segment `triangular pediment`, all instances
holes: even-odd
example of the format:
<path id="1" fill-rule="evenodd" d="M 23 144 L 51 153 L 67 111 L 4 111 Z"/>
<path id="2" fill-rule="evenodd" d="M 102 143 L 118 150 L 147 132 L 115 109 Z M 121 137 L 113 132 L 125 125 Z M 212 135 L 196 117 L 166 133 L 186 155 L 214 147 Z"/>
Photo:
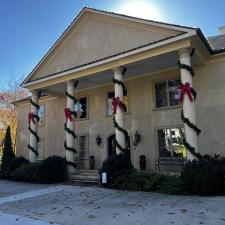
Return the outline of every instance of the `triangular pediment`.
<path id="1" fill-rule="evenodd" d="M 42 78 L 55 73 L 71 68 L 89 63 L 101 59 L 145 45 L 154 42 L 179 35 L 186 32 L 185 29 L 176 29 L 176 27 L 168 27 L 159 23 L 150 23 L 139 21 L 131 20 L 125 17 L 117 17 L 116 14 L 109 15 L 100 13 L 95 10 L 83 10 L 81 14 L 78 17 L 64 33 L 46 55 L 40 62 L 25 81 L 25 83 Z"/>

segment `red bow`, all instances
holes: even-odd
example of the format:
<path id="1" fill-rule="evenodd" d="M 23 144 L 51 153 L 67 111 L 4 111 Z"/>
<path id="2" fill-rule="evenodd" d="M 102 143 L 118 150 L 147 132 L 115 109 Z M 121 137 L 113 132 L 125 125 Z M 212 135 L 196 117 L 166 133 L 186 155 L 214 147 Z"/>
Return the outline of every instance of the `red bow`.
<path id="1" fill-rule="evenodd" d="M 112 97 L 112 103 L 114 111 L 113 113 L 115 114 L 117 110 L 117 106 L 118 107 L 122 110 L 123 110 L 123 105 L 119 97 L 117 95 L 116 99 L 115 97 Z"/>
<path id="2" fill-rule="evenodd" d="M 65 108 L 64 111 L 66 119 L 66 122 L 69 118 L 70 122 L 73 121 L 72 114 L 72 113 L 69 108 Z"/>
<path id="3" fill-rule="evenodd" d="M 186 82 L 184 85 L 180 84 L 178 88 L 179 88 L 180 92 L 180 97 L 179 99 L 180 103 L 183 103 L 184 98 L 184 94 L 187 93 L 188 96 L 190 101 L 192 102 L 193 100 L 193 98 L 191 94 L 191 90 L 190 83 Z"/>
<path id="4" fill-rule="evenodd" d="M 34 113 L 30 112 L 28 115 L 28 121 L 30 125 L 31 121 L 32 121 L 34 125 L 35 123 L 35 119 L 34 121 L 35 116 L 34 118 Z"/>

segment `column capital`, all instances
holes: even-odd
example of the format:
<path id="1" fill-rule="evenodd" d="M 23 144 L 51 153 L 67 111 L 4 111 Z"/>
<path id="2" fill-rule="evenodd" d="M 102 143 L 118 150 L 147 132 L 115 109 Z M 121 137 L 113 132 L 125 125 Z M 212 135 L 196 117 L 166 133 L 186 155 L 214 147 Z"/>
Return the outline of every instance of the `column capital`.
<path id="1" fill-rule="evenodd" d="M 126 67 L 122 66 L 118 66 L 118 67 L 113 68 L 113 72 L 116 73 L 121 73 L 123 76 L 124 72 L 125 70 L 126 72 Z"/>
<path id="2" fill-rule="evenodd" d="M 74 80 L 67 80 L 66 83 L 67 86 L 72 85 L 74 85 Z"/>
<path id="3" fill-rule="evenodd" d="M 189 47 L 185 48 L 178 50 L 178 54 L 180 58 L 190 58 L 191 48 L 192 47 Z"/>

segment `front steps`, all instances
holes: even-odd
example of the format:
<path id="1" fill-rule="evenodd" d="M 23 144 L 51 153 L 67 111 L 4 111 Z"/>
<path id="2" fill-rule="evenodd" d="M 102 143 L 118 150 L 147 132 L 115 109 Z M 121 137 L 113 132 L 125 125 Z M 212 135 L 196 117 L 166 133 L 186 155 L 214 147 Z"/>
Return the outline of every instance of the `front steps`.
<path id="1" fill-rule="evenodd" d="M 100 176 L 98 170 L 91 170 L 81 169 L 83 170 L 78 170 L 70 174 L 69 175 L 69 180 L 68 180 L 70 184 L 75 185 L 83 184 L 84 185 L 98 185 L 99 183 Z"/>

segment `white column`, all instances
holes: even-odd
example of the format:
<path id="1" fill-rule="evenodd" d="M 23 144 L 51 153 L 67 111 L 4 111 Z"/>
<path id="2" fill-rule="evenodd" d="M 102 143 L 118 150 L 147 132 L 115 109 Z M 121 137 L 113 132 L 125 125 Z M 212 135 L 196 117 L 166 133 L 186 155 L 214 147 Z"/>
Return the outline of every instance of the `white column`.
<path id="1" fill-rule="evenodd" d="M 71 148 L 75 148 L 75 140 L 73 136 L 67 132 L 66 133 L 66 140 L 67 146 Z M 75 95 L 75 92 L 74 81 L 72 80 L 66 82 L 67 88 L 67 93 L 73 96 Z M 68 150 L 66 150 L 66 161 L 74 163 L 75 161 L 75 156 L 73 152 Z M 67 108 L 71 109 L 70 110 L 70 111 L 74 111 L 74 100 L 67 96 Z M 70 121 L 68 118 L 67 122 L 67 126 L 70 130 L 75 131 L 75 121 Z M 74 167 L 69 165 L 68 166 L 69 171 L 73 171 L 74 169 Z M 72 117 L 74 118 L 73 115 Z"/>
<path id="2" fill-rule="evenodd" d="M 119 126 L 123 128 L 124 128 L 124 113 L 122 109 L 119 108 L 121 107 L 117 107 L 117 110 L 115 115 L 115 119 Z M 119 97 L 121 102 L 124 102 L 123 89 L 122 85 L 115 83 L 114 86 L 115 94 L 115 98 L 118 97 Z M 124 148 L 125 148 L 125 137 L 123 133 L 117 129 L 115 129 L 115 137 L 119 144 Z M 124 68 L 122 67 L 118 67 L 113 69 L 114 73 L 114 79 L 118 80 L 123 82 L 123 72 Z M 121 152 L 117 146 L 116 151 L 117 155 L 118 154 Z"/>
<path id="3" fill-rule="evenodd" d="M 193 124 L 196 124 L 196 116 L 195 105 L 195 101 L 190 101 L 187 94 L 184 94 L 183 107 L 183 109 L 184 117 L 188 118 Z M 196 132 L 186 124 L 184 124 L 185 136 L 187 142 L 193 147 L 194 147 L 196 152 L 198 152 L 198 138 Z M 190 51 L 190 50 L 191 49 L 187 48 L 179 51 L 180 62 L 181 64 L 185 64 L 191 66 Z M 192 75 L 185 69 L 181 69 L 181 80 L 182 84 L 185 84 L 187 81 L 190 85 L 190 87 L 193 87 L 193 82 Z M 192 160 L 196 158 L 188 151 L 187 152 L 187 158 L 188 160 Z"/>
<path id="4" fill-rule="evenodd" d="M 29 143 L 32 148 L 34 148 L 35 151 L 38 152 L 38 144 L 37 139 L 30 131 L 30 139 Z M 35 123 L 34 124 L 31 120 L 30 125 L 31 130 L 33 130 L 37 135 L 38 129 L 38 122 L 37 118 L 34 118 Z M 29 161 L 31 162 L 35 162 L 37 158 L 37 153 L 36 155 L 33 151 L 29 150 Z M 33 91 L 32 92 L 32 101 L 36 104 L 38 104 L 38 92 L 39 91 L 35 90 Z M 30 112 L 34 114 L 32 115 L 38 115 L 38 108 L 31 104 Z"/>

